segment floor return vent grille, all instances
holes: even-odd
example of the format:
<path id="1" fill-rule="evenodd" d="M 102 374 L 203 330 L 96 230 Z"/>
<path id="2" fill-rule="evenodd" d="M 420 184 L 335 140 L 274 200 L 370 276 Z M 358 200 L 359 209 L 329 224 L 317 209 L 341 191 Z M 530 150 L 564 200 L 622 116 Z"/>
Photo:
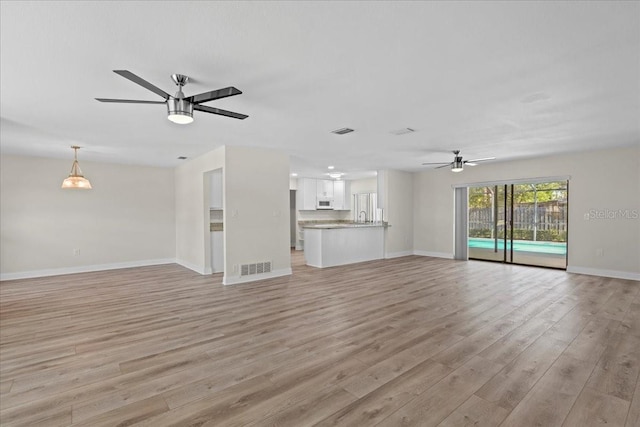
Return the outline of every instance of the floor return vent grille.
<path id="1" fill-rule="evenodd" d="M 271 261 L 262 262 L 247 264 L 241 264 L 241 276 L 246 276 L 256 274 L 271 273 Z"/>

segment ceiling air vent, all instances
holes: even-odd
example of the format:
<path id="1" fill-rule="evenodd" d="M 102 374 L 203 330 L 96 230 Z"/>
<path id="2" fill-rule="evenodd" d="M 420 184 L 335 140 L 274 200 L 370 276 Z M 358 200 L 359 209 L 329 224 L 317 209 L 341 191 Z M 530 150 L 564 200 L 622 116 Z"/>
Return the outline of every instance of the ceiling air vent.
<path id="1" fill-rule="evenodd" d="M 415 132 L 415 129 L 410 128 L 406 127 L 408 128 L 404 128 L 397 130 L 391 131 L 392 134 L 397 135 L 402 135 Z"/>
<path id="2" fill-rule="evenodd" d="M 353 130 L 355 129 L 347 128 L 342 128 L 331 131 L 331 133 L 341 135 L 355 131 Z"/>

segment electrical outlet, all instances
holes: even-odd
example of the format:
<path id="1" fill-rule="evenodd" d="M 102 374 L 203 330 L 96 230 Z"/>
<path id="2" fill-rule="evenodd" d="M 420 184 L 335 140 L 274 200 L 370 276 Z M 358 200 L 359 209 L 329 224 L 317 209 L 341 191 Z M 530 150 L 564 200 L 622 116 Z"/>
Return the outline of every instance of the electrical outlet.
<path id="1" fill-rule="evenodd" d="M 79 256 L 80 254 L 80 250 L 79 248 L 75 248 L 74 250 L 73 248 L 73 256 Z"/>

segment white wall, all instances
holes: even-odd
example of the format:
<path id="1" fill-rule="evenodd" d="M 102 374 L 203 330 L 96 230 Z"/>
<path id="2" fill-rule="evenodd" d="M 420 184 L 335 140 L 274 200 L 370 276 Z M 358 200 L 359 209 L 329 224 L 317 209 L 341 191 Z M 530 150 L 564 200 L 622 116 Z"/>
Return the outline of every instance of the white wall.
<path id="1" fill-rule="evenodd" d="M 61 183 L 68 174 L 73 160 L 71 150 L 68 160 L 2 155 L 0 172 L 0 277 L 4 280 L 15 278 L 32 277 L 142 265 L 175 262 L 175 215 L 173 170 L 166 168 L 142 167 L 90 162 L 80 160 L 81 169 L 93 186 L 92 190 L 61 190 Z M 79 255 L 73 256 L 74 249 L 80 249 Z"/>
<path id="2" fill-rule="evenodd" d="M 454 220 L 454 191 L 451 187 L 454 176 L 451 176 L 452 172 L 441 169 L 422 172 L 414 174 L 414 252 L 420 255 L 453 258 Z M 489 167 L 489 164 L 482 167 Z"/>
<path id="3" fill-rule="evenodd" d="M 568 271 L 640 280 L 640 218 L 584 219 L 594 212 L 628 210 L 632 214 L 640 211 L 640 146 L 576 153 L 520 161 L 488 163 L 475 167 L 466 167 L 462 174 L 451 173 L 448 169 L 430 170 L 414 175 L 414 248 L 417 253 L 449 256 L 453 254 L 453 230 L 454 210 L 452 185 L 457 184 L 569 175 L 569 200 Z M 598 249 L 603 249 L 603 256 L 597 256 Z"/>
<path id="4" fill-rule="evenodd" d="M 239 265 L 243 264 L 268 261 L 272 263 L 272 276 L 291 274 L 290 242 L 289 183 L 289 156 L 273 150 L 243 147 L 230 147 L 226 148 L 224 176 L 225 193 L 225 272 L 224 283 L 229 284 L 252 280 L 251 276 L 240 277 Z"/>
<path id="5" fill-rule="evenodd" d="M 385 182 L 384 215 L 390 226 L 386 229 L 385 240 L 385 257 L 389 258 L 413 254 L 413 236 L 414 232 L 413 211 L 413 174 L 406 172 L 394 170 L 386 170 L 384 174 Z"/>
<path id="6" fill-rule="evenodd" d="M 176 254 L 177 262 L 201 274 L 211 273 L 209 229 L 209 189 L 206 183 L 205 173 L 219 168 L 223 168 L 225 273 L 222 283 L 229 284 L 261 279 L 266 277 L 248 276 L 240 277 L 239 265 L 248 263 L 272 261 L 273 276 L 291 274 L 289 216 L 289 157 L 274 150 L 225 146 L 184 163 L 175 170 L 176 200 Z"/>

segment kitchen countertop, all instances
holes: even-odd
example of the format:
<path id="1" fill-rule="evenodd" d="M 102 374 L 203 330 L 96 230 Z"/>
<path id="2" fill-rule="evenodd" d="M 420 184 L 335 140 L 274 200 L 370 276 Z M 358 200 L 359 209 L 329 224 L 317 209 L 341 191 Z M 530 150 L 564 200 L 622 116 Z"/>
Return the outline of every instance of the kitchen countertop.
<path id="1" fill-rule="evenodd" d="M 303 228 L 308 229 L 333 229 L 356 228 L 379 227 L 386 227 L 390 226 L 386 223 L 355 223 L 339 222 L 334 223 L 322 223 L 302 225 Z"/>

